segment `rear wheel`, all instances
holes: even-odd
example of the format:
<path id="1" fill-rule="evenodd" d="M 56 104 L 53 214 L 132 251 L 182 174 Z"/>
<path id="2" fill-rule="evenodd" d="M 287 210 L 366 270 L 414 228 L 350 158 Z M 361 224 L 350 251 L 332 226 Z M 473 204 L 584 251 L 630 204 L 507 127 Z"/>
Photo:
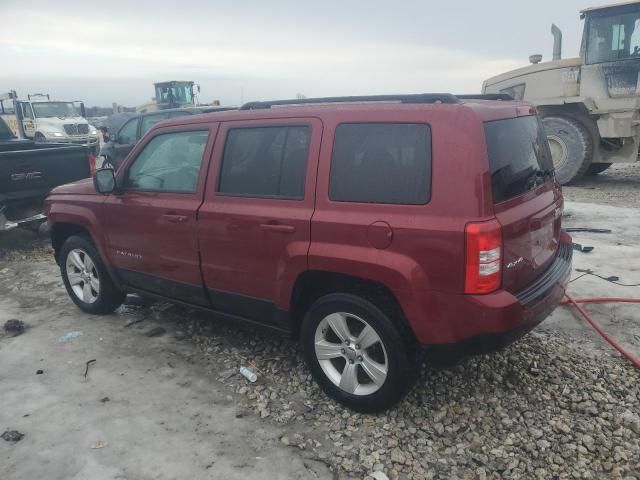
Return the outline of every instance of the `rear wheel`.
<path id="1" fill-rule="evenodd" d="M 548 140 L 555 169 L 556 177 L 561 184 L 566 184 L 584 175 L 588 170 L 591 164 L 593 152 L 593 141 L 589 132 L 581 123 L 572 118 L 560 116 L 548 116 L 542 120 Z"/>
<path id="2" fill-rule="evenodd" d="M 304 358 L 318 384 L 334 400 L 356 411 L 368 413 L 378 412 L 387 409 L 401 399 L 411 386 L 421 368 L 418 361 L 412 361 L 401 335 L 389 317 L 375 305 L 367 300 L 352 294 L 333 293 L 322 297 L 313 304 L 306 315 L 301 330 L 301 339 Z"/>
<path id="3" fill-rule="evenodd" d="M 593 176 L 598 174 L 601 173 L 609 168 L 612 164 L 610 163 L 604 163 L 599 162 L 595 163 L 591 163 L 591 164 L 585 175 L 589 176 Z"/>
<path id="4" fill-rule="evenodd" d="M 64 243 L 61 249 L 59 259 L 62 276 L 65 287 L 73 302 L 83 311 L 94 314 L 104 314 L 111 313 L 122 304 L 125 298 L 125 293 L 117 289 L 93 244 L 84 236 L 71 236 Z"/>

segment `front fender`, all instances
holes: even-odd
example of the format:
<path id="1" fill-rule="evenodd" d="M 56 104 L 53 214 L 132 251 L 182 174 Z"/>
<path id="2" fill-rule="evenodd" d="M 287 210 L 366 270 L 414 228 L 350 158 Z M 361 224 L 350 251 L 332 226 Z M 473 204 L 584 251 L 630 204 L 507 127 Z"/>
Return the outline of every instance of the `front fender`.
<path id="1" fill-rule="evenodd" d="M 112 278 L 116 280 L 107 255 L 105 246 L 106 242 L 105 233 L 98 219 L 96 212 L 107 197 L 88 195 L 83 200 L 87 205 L 78 204 L 77 199 L 66 198 L 67 196 L 61 195 L 48 197 L 46 201 L 46 209 L 48 216 L 48 224 L 52 231 L 56 228 L 56 225 L 64 224 L 75 225 L 83 228 L 88 232 L 96 248 Z"/>

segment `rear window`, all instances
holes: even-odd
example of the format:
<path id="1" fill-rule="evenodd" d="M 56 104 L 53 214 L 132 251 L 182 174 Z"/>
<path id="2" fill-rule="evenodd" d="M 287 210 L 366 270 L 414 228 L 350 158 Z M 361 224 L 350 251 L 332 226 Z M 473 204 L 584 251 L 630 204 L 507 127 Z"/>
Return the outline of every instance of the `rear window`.
<path id="1" fill-rule="evenodd" d="M 492 181 L 493 203 L 498 203 L 528 192 L 545 181 L 553 175 L 553 165 L 547 140 L 541 123 L 535 115 L 515 118 L 486 122 L 485 129 L 487 148 Z"/>
<path id="2" fill-rule="evenodd" d="M 330 176 L 330 199 L 336 201 L 394 204 L 426 204 L 430 198 L 431 170 L 431 129 L 425 124 L 359 123 L 339 125 L 336 130 Z"/>

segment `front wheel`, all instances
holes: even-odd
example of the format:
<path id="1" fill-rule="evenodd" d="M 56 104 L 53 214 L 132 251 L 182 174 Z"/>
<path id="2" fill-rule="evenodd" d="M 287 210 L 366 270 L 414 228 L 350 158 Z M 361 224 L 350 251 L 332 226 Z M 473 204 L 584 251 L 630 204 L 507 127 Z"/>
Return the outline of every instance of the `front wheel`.
<path id="1" fill-rule="evenodd" d="M 316 381 L 326 394 L 338 402 L 358 412 L 371 413 L 383 411 L 401 399 L 411 386 L 420 369 L 419 363 L 411 361 L 408 348 L 396 327 L 386 313 L 367 300 L 351 294 L 333 293 L 320 298 L 310 308 L 303 321 L 301 336 L 303 355 Z"/>
<path id="2" fill-rule="evenodd" d="M 563 185 L 569 183 L 585 174 L 591 165 L 593 153 L 593 140 L 588 130 L 579 122 L 573 118 L 561 116 L 546 116 L 542 121 L 549 144 L 557 180 Z"/>
<path id="3" fill-rule="evenodd" d="M 36 132 L 34 136 L 34 142 L 37 143 L 46 143 L 46 138 L 42 133 L 38 132 Z"/>
<path id="4" fill-rule="evenodd" d="M 66 289 L 73 302 L 83 311 L 94 314 L 107 314 L 112 312 L 122 304 L 125 297 L 125 293 L 117 289 L 93 244 L 84 236 L 71 236 L 64 243 L 61 249 L 59 258 L 62 277 Z"/>

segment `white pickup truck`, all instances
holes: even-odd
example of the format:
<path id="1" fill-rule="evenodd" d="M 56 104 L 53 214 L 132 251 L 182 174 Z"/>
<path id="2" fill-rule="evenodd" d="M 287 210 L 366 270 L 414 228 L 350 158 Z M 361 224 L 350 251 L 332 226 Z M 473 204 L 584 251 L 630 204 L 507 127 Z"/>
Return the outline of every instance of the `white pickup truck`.
<path id="1" fill-rule="evenodd" d="M 99 141 L 99 133 L 96 128 L 90 125 L 85 117 L 84 106 L 81 102 L 59 101 L 53 101 L 49 99 L 49 95 L 29 95 L 27 101 L 18 100 L 14 92 L 0 96 L 0 115 L 19 138 L 31 139 L 38 143 L 56 143 L 81 144 L 93 147 L 97 146 Z"/>

